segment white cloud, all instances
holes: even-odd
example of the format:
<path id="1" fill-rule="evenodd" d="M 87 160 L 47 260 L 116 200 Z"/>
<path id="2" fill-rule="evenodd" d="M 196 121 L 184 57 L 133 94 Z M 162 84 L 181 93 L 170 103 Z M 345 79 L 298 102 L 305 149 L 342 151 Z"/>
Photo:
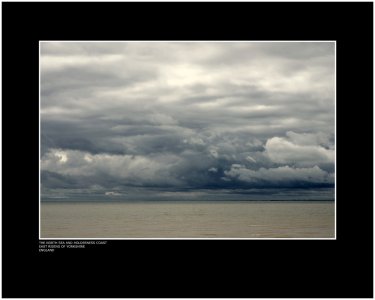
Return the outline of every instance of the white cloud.
<path id="1" fill-rule="evenodd" d="M 194 136 L 191 137 L 187 139 L 184 139 L 183 142 L 188 144 L 195 145 L 205 145 L 205 143 L 202 138 Z"/>
<path id="2" fill-rule="evenodd" d="M 274 137 L 269 139 L 268 139 L 265 145 L 266 153 L 270 160 L 276 163 L 287 164 L 295 164 L 301 166 L 312 166 L 323 163 L 334 163 L 335 153 L 333 149 L 327 149 L 321 146 L 312 144 L 313 142 L 306 143 L 303 139 L 301 139 L 306 145 L 296 144 L 284 138 L 278 137 Z"/>
<path id="3" fill-rule="evenodd" d="M 67 154 L 63 151 L 57 151 L 53 154 L 56 155 L 54 156 L 58 158 L 58 162 L 61 163 L 66 163 L 68 159 L 68 158 Z"/>
<path id="4" fill-rule="evenodd" d="M 170 174 L 170 169 L 181 159 L 174 155 L 160 155 L 152 157 L 128 155 L 90 154 L 86 152 L 74 150 L 68 150 L 64 151 L 64 156 L 66 160 L 62 166 L 61 161 L 61 156 L 58 155 L 62 151 L 58 149 L 51 149 L 48 153 L 43 156 L 41 162 L 41 169 L 45 171 L 56 172 L 63 175 L 78 176 L 96 176 L 100 174 L 103 176 L 112 176 L 116 178 L 124 180 L 124 182 L 133 182 L 154 184 L 169 183 L 177 186 L 180 182 Z"/>
<path id="5" fill-rule="evenodd" d="M 71 55 L 71 56 L 62 55 L 60 56 L 42 56 L 41 61 L 41 68 L 45 71 L 57 71 L 62 70 L 67 67 L 87 66 L 90 65 L 95 64 L 99 66 L 101 65 L 105 66 L 109 63 L 117 63 L 123 59 L 123 55 L 112 55 L 90 56 L 81 56 L 83 55 L 75 56 Z"/>
<path id="6" fill-rule="evenodd" d="M 217 158 L 219 157 L 219 154 L 217 150 L 218 150 L 217 147 L 212 147 L 209 149 L 209 153 L 212 157 Z"/>
<path id="7" fill-rule="evenodd" d="M 224 172 L 227 177 L 232 178 L 236 178 L 241 181 L 253 183 L 264 181 L 271 183 L 282 183 L 299 182 L 322 183 L 333 183 L 334 179 L 333 174 L 330 174 L 322 170 L 317 166 L 309 168 L 293 168 L 288 166 L 284 166 L 275 168 L 271 168 L 267 169 L 262 167 L 258 170 L 249 169 L 242 165 L 238 164 L 232 164 L 231 169 Z"/>
<path id="8" fill-rule="evenodd" d="M 105 192 L 105 195 L 108 196 L 120 196 L 121 194 L 121 193 L 110 191 L 109 192 Z"/>
<path id="9" fill-rule="evenodd" d="M 253 157 L 249 156 L 248 157 L 247 155 L 246 160 L 250 162 L 256 163 L 256 161 Z"/>

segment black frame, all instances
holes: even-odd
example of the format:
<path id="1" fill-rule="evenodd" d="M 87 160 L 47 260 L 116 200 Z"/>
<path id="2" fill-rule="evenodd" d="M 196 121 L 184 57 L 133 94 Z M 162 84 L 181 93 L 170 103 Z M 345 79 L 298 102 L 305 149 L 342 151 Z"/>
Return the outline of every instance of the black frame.
<path id="1" fill-rule="evenodd" d="M 32 297 L 238 297 L 373 297 L 373 78 L 373 2 L 261 3 L 257 2 L 179 3 L 134 3 L 99 3 L 2 2 L 3 122 L 3 150 L 2 253 L 3 297 L 27 298 Z M 52 253 L 38 252 L 39 133 L 38 122 L 39 111 L 38 70 L 39 40 L 333 40 L 337 41 L 337 233 L 336 240 L 242 240 L 238 241 L 178 240 L 159 241 L 139 240 L 111 240 L 105 245 L 89 246 L 84 249 L 59 250 Z"/>

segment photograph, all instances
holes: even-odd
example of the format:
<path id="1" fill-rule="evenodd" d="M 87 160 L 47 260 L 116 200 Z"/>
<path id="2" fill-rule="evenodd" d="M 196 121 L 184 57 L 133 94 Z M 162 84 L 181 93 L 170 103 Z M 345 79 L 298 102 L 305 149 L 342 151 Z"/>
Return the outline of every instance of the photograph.
<path id="1" fill-rule="evenodd" d="M 336 41 L 45 41 L 39 42 L 40 169 L 39 239 L 336 239 L 335 172 L 336 88 Z"/>

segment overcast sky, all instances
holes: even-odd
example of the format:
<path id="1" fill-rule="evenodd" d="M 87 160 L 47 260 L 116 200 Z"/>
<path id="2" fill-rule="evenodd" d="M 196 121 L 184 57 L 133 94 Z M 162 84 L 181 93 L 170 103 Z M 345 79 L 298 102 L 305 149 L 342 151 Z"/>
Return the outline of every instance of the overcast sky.
<path id="1" fill-rule="evenodd" d="M 41 178 L 42 196 L 46 198 L 153 199 L 333 199 L 335 171 L 334 124 L 335 99 L 334 42 L 154 42 L 41 42 L 40 70 L 41 74 Z"/>

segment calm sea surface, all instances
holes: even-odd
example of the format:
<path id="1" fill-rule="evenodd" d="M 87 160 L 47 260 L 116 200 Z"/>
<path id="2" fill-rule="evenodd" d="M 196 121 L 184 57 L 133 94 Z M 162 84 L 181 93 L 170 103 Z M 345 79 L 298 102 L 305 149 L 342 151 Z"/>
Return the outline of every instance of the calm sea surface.
<path id="1" fill-rule="evenodd" d="M 334 202 L 222 202 L 185 202 L 168 202 L 83 202 L 74 203 L 64 202 L 41 202 L 41 238 L 47 238 L 330 238 L 334 237 Z"/>

